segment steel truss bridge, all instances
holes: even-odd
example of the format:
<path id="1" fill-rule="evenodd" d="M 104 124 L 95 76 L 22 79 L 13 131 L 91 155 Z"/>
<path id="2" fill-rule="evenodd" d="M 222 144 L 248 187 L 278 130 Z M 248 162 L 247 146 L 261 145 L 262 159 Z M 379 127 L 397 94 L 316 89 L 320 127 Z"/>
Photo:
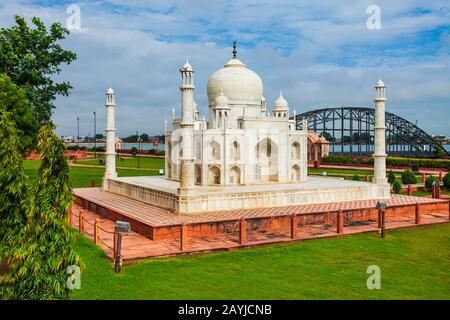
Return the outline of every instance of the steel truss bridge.
<path id="1" fill-rule="evenodd" d="M 322 135 L 330 141 L 330 154 L 344 154 L 354 156 L 368 156 L 373 154 L 374 150 L 374 135 L 375 109 L 363 107 L 333 107 L 329 108 L 323 108 L 296 115 L 296 130 L 302 130 L 302 119 L 308 120 L 308 130 L 314 130 L 317 134 Z M 392 113 L 386 112 L 386 147 L 387 153 L 391 155 L 421 157 L 426 157 L 435 156 L 436 154 L 449 155 L 442 145 L 424 131 L 411 122 Z"/>

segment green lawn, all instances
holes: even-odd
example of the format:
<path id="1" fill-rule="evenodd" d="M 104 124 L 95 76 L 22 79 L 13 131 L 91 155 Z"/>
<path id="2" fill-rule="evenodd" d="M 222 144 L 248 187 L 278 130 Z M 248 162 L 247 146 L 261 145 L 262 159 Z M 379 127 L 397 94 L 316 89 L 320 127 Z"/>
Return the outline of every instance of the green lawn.
<path id="1" fill-rule="evenodd" d="M 450 299 L 450 224 L 403 230 L 390 231 L 385 239 L 380 239 L 375 233 L 336 238 L 314 240 L 291 244 L 281 244 L 236 251 L 172 258 L 147 260 L 134 265 L 125 266 L 119 276 L 114 273 L 111 263 L 105 258 L 105 254 L 88 240 L 81 238 L 78 242 L 76 248 L 83 258 L 87 267 L 81 278 L 81 290 L 74 291 L 72 299 Z M 366 270 L 369 265 L 378 265 L 381 269 L 381 290 L 369 290 L 366 286 L 367 277 Z"/>
<path id="2" fill-rule="evenodd" d="M 145 260 L 133 265 L 125 266 L 121 274 L 115 275 L 112 265 L 103 252 L 81 235 L 76 247 L 87 267 L 82 276 L 82 289 L 74 291 L 72 299 L 421 299 L 448 299 L 450 295 L 450 225 L 441 225 L 404 230 L 390 231 L 386 239 L 381 239 L 375 234 L 366 234 L 347 237 L 314 240 L 291 244 L 281 244 L 244 250 L 162 259 Z M 104 168 L 71 167 L 72 184 L 76 187 L 88 187 L 94 178 L 100 186 Z M 381 268 L 382 280 L 382 290 L 370 290 L 366 289 L 367 267 L 375 264 Z M 152 175 L 155 171 L 140 170 L 118 170 L 119 176 Z M 35 180 L 39 161 L 25 161 L 26 173 Z"/>
<path id="3" fill-rule="evenodd" d="M 139 157 L 139 167 L 147 169 L 164 169 L 164 158 L 149 158 Z M 138 157 L 121 157 L 116 160 L 116 167 L 138 168 Z M 75 161 L 77 164 L 94 165 L 101 165 L 99 159 L 104 160 L 104 156 L 101 156 L 96 159 L 83 159 Z"/>
<path id="4" fill-rule="evenodd" d="M 95 179 L 97 186 L 101 186 L 105 168 L 74 167 L 70 167 L 70 174 L 71 180 L 73 187 L 87 187 L 91 186 L 91 181 Z M 37 170 L 39 166 L 40 161 L 34 160 L 24 160 L 25 173 L 29 176 L 31 181 L 35 180 L 37 175 Z M 158 173 L 153 170 L 137 170 L 117 169 L 118 176 L 146 176 L 155 175 Z"/>

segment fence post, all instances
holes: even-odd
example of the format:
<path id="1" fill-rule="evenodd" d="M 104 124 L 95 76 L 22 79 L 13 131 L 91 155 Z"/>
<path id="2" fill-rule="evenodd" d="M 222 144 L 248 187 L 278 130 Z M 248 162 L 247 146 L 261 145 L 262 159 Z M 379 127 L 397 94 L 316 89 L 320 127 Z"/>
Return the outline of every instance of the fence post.
<path id="1" fill-rule="evenodd" d="M 450 201 L 448 202 L 449 206 L 449 211 L 448 209 L 449 217 L 449 221 L 450 219 Z"/>
<path id="2" fill-rule="evenodd" d="M 239 242 L 241 245 L 245 244 L 246 240 L 246 220 L 243 218 L 241 218 L 240 221 L 240 233 Z"/>
<path id="3" fill-rule="evenodd" d="M 441 171 L 439 171 L 439 182 L 443 182 L 443 172 Z"/>
<path id="4" fill-rule="evenodd" d="M 291 239 L 297 239 L 298 235 L 298 216 L 295 214 L 294 213 L 291 217 Z"/>
<path id="5" fill-rule="evenodd" d="M 95 219 L 94 230 L 94 240 L 96 245 L 100 245 L 100 219 L 98 218 Z"/>
<path id="6" fill-rule="evenodd" d="M 344 215 L 342 210 L 340 209 L 337 213 L 337 221 L 336 219 L 337 225 L 337 233 L 339 234 L 343 233 L 344 223 Z"/>
<path id="7" fill-rule="evenodd" d="M 94 179 L 92 180 L 91 181 L 91 187 L 96 187 L 96 180 Z"/>
<path id="8" fill-rule="evenodd" d="M 113 239 L 113 258 L 116 259 L 117 257 L 117 247 L 118 233 L 116 232 L 114 232 Z"/>
<path id="9" fill-rule="evenodd" d="M 380 209 L 378 209 L 378 229 L 381 229 L 382 227 L 382 214 Z"/>
<path id="10" fill-rule="evenodd" d="M 381 212 L 382 221 L 381 228 L 381 238 L 384 238 L 385 237 L 386 227 L 386 209 L 382 209 Z"/>
<path id="11" fill-rule="evenodd" d="M 425 173 L 422 173 L 422 183 L 425 183 L 426 181 L 426 177 Z"/>
<path id="12" fill-rule="evenodd" d="M 420 207 L 420 203 L 416 203 L 415 208 L 415 224 L 421 224 L 421 218 Z"/>
<path id="13" fill-rule="evenodd" d="M 181 251 L 186 251 L 188 248 L 189 243 L 188 242 L 188 227 L 184 222 L 181 226 L 180 231 L 181 232 L 180 237 L 180 247 Z"/>
<path id="14" fill-rule="evenodd" d="M 408 184 L 407 189 L 407 194 L 408 196 L 412 196 L 412 192 L 411 185 Z"/>
<path id="15" fill-rule="evenodd" d="M 365 181 L 368 182 L 369 182 L 369 178 L 367 174 L 365 177 Z"/>
<path id="16" fill-rule="evenodd" d="M 72 216 L 73 210 L 73 206 L 71 206 L 68 212 L 68 224 L 70 228 L 72 224 Z"/>
<path id="17" fill-rule="evenodd" d="M 115 233 L 115 235 L 117 235 L 116 245 L 115 248 L 116 248 L 115 253 L 115 262 L 114 260 L 115 268 L 115 272 L 117 273 L 121 271 L 122 261 L 121 255 L 122 256 L 121 252 L 122 234 L 123 233 Z"/>
<path id="18" fill-rule="evenodd" d="M 82 209 L 81 209 L 79 211 L 79 232 L 82 233 L 84 232 L 84 222 L 83 218 L 84 214 L 84 210 Z"/>

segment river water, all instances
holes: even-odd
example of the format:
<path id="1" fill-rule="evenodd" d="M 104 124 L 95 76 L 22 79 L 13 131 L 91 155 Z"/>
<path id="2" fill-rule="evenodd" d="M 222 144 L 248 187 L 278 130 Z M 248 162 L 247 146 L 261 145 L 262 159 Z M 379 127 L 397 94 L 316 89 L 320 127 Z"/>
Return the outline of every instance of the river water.
<path id="1" fill-rule="evenodd" d="M 155 146 L 151 143 L 141 143 L 140 150 L 145 150 L 156 149 L 161 151 L 165 149 L 165 144 L 160 144 L 157 146 Z M 122 143 L 122 149 L 130 149 L 134 147 L 139 148 L 138 143 Z M 341 151 L 341 145 L 330 145 L 330 152 L 336 151 L 337 152 Z M 361 145 L 361 149 L 363 152 L 368 149 L 368 150 L 373 151 L 373 145 Z M 80 146 L 84 146 L 90 148 L 94 146 L 94 143 L 80 143 Z M 344 152 L 350 152 L 350 145 L 344 145 Z M 358 145 L 352 145 L 353 152 L 358 152 Z M 450 153 L 450 144 L 444 145 L 442 146 Z M 101 142 L 97 143 L 97 147 L 104 147 L 106 143 Z M 78 145 L 75 143 L 71 143 L 67 145 Z"/>

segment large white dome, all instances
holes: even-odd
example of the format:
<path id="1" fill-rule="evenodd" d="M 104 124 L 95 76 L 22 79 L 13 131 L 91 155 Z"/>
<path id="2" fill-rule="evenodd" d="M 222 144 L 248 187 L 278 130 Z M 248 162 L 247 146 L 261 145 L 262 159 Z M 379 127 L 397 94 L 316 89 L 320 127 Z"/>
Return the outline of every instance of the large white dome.
<path id="1" fill-rule="evenodd" d="M 261 78 L 256 73 L 249 69 L 237 58 L 233 58 L 222 68 L 213 73 L 210 77 L 207 84 L 207 92 L 209 105 L 213 105 L 216 97 L 220 95 L 221 91 L 228 98 L 230 106 L 235 105 L 260 105 L 263 98 L 263 84 Z"/>

